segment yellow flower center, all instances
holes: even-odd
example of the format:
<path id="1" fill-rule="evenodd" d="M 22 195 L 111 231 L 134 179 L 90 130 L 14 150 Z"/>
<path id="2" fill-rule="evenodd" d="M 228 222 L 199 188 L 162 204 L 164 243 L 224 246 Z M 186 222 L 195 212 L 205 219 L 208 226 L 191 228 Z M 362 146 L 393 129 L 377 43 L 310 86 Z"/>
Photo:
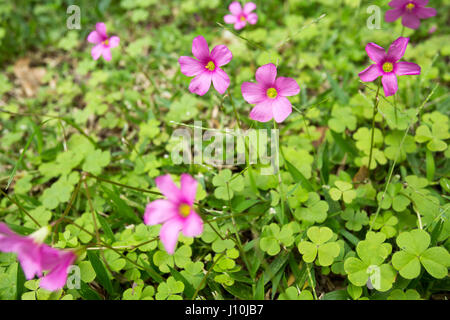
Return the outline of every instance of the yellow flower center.
<path id="1" fill-rule="evenodd" d="M 409 11 L 413 11 L 411 10 L 415 8 L 415 4 L 413 3 L 409 3 L 406 5 L 406 9 Z"/>
<path id="2" fill-rule="evenodd" d="M 183 204 L 179 206 L 179 212 L 183 217 L 187 217 L 190 214 L 191 208 L 188 204 Z"/>
<path id="3" fill-rule="evenodd" d="M 393 64 L 390 62 L 385 62 L 382 67 L 383 71 L 387 73 L 390 72 L 394 71 L 393 70 Z"/>
<path id="4" fill-rule="evenodd" d="M 272 99 L 276 98 L 278 94 L 276 89 L 274 88 L 269 88 L 266 93 L 268 97 Z"/>
<path id="5" fill-rule="evenodd" d="M 216 67 L 213 61 L 209 61 L 207 65 L 206 64 L 205 68 L 211 71 L 214 71 Z"/>
<path id="6" fill-rule="evenodd" d="M 244 17 L 243 14 L 240 18 L 240 21 L 246 21 L 245 15 Z"/>
<path id="7" fill-rule="evenodd" d="M 107 46 L 109 45 L 109 40 L 107 39 L 102 42 L 102 43 Z"/>

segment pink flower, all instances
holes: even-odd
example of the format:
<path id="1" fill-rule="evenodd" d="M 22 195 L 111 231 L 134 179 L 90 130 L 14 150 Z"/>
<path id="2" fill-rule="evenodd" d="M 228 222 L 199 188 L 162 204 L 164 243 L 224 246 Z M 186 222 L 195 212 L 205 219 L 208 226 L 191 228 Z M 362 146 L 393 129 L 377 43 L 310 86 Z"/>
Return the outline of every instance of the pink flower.
<path id="1" fill-rule="evenodd" d="M 144 216 L 144 223 L 148 225 L 163 224 L 160 231 L 160 238 L 167 252 L 170 254 L 174 253 L 180 230 L 186 237 L 194 237 L 200 235 L 203 231 L 203 222 L 200 216 L 194 211 L 193 206 L 196 194 L 197 186 L 197 181 L 188 174 L 181 174 L 181 188 L 179 189 L 171 179 L 170 175 L 166 174 L 155 179 L 156 185 L 167 199 L 159 199 L 152 202 L 147 205 Z"/>
<path id="2" fill-rule="evenodd" d="M 397 80 L 396 76 L 409 75 L 419 75 L 422 69 L 417 64 L 409 62 L 398 62 L 403 56 L 405 52 L 409 39 L 410 38 L 400 37 L 391 44 L 387 54 L 383 48 L 373 43 L 368 43 L 366 47 L 367 55 L 376 63 L 371 65 L 358 74 L 362 82 L 370 82 L 376 79 L 380 76 L 382 76 L 382 81 L 385 97 L 393 95 L 397 92 L 398 88 Z"/>
<path id="3" fill-rule="evenodd" d="M 116 36 L 108 37 L 106 33 L 106 25 L 101 22 L 96 24 L 96 30 L 93 31 L 88 35 L 87 40 L 88 42 L 96 44 L 91 50 L 91 54 L 94 60 L 96 60 L 102 55 L 106 61 L 111 61 L 111 53 L 110 49 L 114 48 L 118 46 L 120 41 L 119 37 Z"/>
<path id="4" fill-rule="evenodd" d="M 252 2 L 246 3 L 243 9 L 239 2 L 235 1 L 230 4 L 229 10 L 232 13 L 224 17 L 224 21 L 228 24 L 234 24 L 234 29 L 239 30 L 246 26 L 247 20 L 251 25 L 256 24 L 258 17 L 256 13 L 252 13 L 253 10 L 256 9 L 256 4 Z"/>
<path id="5" fill-rule="evenodd" d="M 300 91 L 300 87 L 294 79 L 285 77 L 276 78 L 277 74 L 277 69 L 275 65 L 271 63 L 262 66 L 257 69 L 255 76 L 257 83 L 245 82 L 242 85 L 241 90 L 244 98 L 248 103 L 257 105 L 250 111 L 250 118 L 257 121 L 266 122 L 273 118 L 279 123 L 284 121 L 292 111 L 292 106 L 290 102 L 286 97 L 297 95 Z"/>
<path id="6" fill-rule="evenodd" d="M 230 80 L 228 76 L 220 67 L 229 63 L 232 58 L 232 52 L 224 45 L 217 45 L 210 53 L 208 45 L 204 37 L 202 36 L 198 36 L 193 40 L 192 53 L 196 59 L 186 56 L 181 56 L 179 59 L 179 63 L 181 68 L 181 72 L 188 77 L 195 76 L 189 86 L 190 92 L 195 93 L 202 96 L 208 92 L 212 81 L 214 87 L 220 94 L 224 94 L 230 84 Z"/>
<path id="7" fill-rule="evenodd" d="M 6 224 L 0 222 L 0 251 L 5 252 L 15 252 L 27 279 L 33 279 L 36 275 L 41 278 L 40 283 L 41 287 L 50 291 L 54 291 L 63 288 L 66 282 L 68 269 L 76 259 L 76 255 L 73 252 L 69 251 L 55 249 L 43 243 L 44 240 L 49 231 L 48 227 L 43 228 L 32 234 L 26 237 L 19 235 L 10 230 Z M 43 271 L 49 271 L 43 278 L 42 276 Z"/>
<path id="8" fill-rule="evenodd" d="M 409 28 L 413 29 L 417 29 L 420 25 L 420 19 L 426 19 L 432 17 L 436 15 L 436 10 L 433 8 L 428 8 L 424 7 L 430 2 L 427 0 L 393 0 L 388 5 L 394 9 L 386 11 L 385 18 L 386 22 L 392 22 L 396 20 L 402 15 L 402 25 Z"/>

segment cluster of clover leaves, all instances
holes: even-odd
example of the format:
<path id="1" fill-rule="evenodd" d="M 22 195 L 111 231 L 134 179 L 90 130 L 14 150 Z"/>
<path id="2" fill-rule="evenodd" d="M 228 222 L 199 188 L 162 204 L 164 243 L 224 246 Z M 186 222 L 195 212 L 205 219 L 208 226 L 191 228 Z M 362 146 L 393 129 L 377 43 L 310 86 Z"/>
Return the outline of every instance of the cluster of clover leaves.
<path id="1" fill-rule="evenodd" d="M 274 28 L 256 26 L 235 37 L 227 32 L 221 35 L 233 52 L 232 68 L 240 68 L 238 78 L 231 81 L 230 92 L 240 92 L 239 84 L 253 77 L 256 67 L 270 62 L 277 63 L 281 74 L 294 70 L 302 91 L 291 103 L 306 106 L 294 111 L 280 129 L 280 168 L 275 175 L 262 175 L 260 164 L 228 168 L 214 168 L 204 165 L 176 166 L 169 156 L 179 143 L 173 132 L 173 123 L 202 119 L 212 127 L 228 127 L 236 121 L 231 104 L 213 94 L 200 98 L 186 92 L 188 83 L 173 66 L 177 66 L 177 58 L 166 52 L 186 52 L 193 38 L 191 17 L 201 14 L 204 19 L 195 26 L 202 29 L 206 20 L 215 21 L 212 12 L 224 4 L 217 0 L 183 0 L 174 18 L 164 2 L 152 0 L 122 0 L 113 5 L 123 16 L 114 20 L 143 27 L 135 29 L 124 55 L 114 51 L 111 63 L 118 68 L 108 68 L 76 50 L 83 39 L 74 31 L 58 34 L 60 28 L 54 28 L 48 38 L 59 39 L 55 47 L 76 57 L 76 63 L 69 59 L 48 70 L 38 95 L 17 100 L 10 70 L 0 73 L 1 118 L 0 161 L 7 163 L 7 173 L 0 167 L 2 191 L 7 184 L 8 194 L 0 198 L 0 218 L 20 234 L 30 234 L 41 226 L 56 221 L 49 241 L 55 248 L 70 249 L 83 247 L 64 289 L 51 293 L 39 287 L 39 279 L 25 281 L 15 255 L 0 253 L 0 299 L 7 299 L 189 299 L 425 299 L 448 288 L 450 215 L 448 167 L 449 147 L 448 95 L 441 86 L 430 94 L 425 88 L 433 87 L 432 79 L 444 80 L 450 48 L 443 38 L 431 36 L 424 43 L 408 49 L 412 61 L 420 62 L 425 71 L 418 82 L 403 76 L 397 100 L 381 97 L 375 119 L 374 142 L 372 149 L 370 120 L 373 110 L 374 87 L 359 88 L 350 80 L 366 58 L 361 46 L 367 39 L 352 29 L 338 30 L 334 27 L 353 23 L 356 1 L 346 1 L 346 8 L 336 1 L 287 1 L 286 5 L 259 12 L 261 19 Z M 160 226 L 145 226 L 142 219 L 145 204 L 159 197 L 153 178 L 171 172 L 176 183 L 181 173 L 190 172 L 199 183 L 195 207 L 205 220 L 202 236 L 194 239 L 181 236 L 174 254 L 168 255 L 158 238 Z M 236 93 L 233 97 L 246 127 L 270 129 L 270 125 L 254 123 L 245 118 L 251 108 Z M 159 88 L 150 87 L 133 60 L 140 60 L 158 80 Z M 328 19 L 312 24 L 306 21 L 306 16 L 315 16 L 320 9 L 326 9 Z M 152 11 L 155 24 L 174 20 L 149 32 L 144 27 Z M 278 49 L 280 39 L 293 39 L 278 50 L 259 50 L 260 46 Z M 51 12 L 48 4 L 41 4 L 34 13 Z M 365 173 L 372 151 L 371 177 Z M 6 6 L 0 6 L 0 14 L 11 13 Z M 380 37 L 387 37 L 391 31 L 380 30 Z M 287 15 L 283 10 L 288 7 L 296 8 Z M 323 70 L 332 70 L 337 76 L 332 76 Z M 269 1 L 259 1 L 268 9 Z M 40 19 L 48 14 L 32 14 Z M 433 60 L 438 50 L 442 56 Z M 163 93 L 154 98 L 157 89 Z"/>

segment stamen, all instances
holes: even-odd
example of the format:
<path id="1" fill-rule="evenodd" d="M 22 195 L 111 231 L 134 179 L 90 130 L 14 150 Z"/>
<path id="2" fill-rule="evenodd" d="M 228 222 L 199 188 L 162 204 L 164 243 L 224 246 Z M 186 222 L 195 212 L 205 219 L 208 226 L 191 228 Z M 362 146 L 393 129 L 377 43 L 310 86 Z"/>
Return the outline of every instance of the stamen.
<path id="1" fill-rule="evenodd" d="M 267 96 L 272 99 L 276 98 L 278 94 L 276 89 L 274 88 L 269 88 L 266 92 Z"/>
<path id="2" fill-rule="evenodd" d="M 240 18 L 240 21 L 246 21 L 245 15 L 244 17 L 243 14 Z"/>
<path id="3" fill-rule="evenodd" d="M 409 3 L 406 5 L 406 9 L 409 11 L 411 11 L 415 8 L 415 4 L 413 3 Z"/>
<path id="4" fill-rule="evenodd" d="M 393 70 L 393 64 L 390 62 L 385 62 L 382 67 L 383 71 L 387 73 L 392 72 Z"/>
<path id="5" fill-rule="evenodd" d="M 188 204 L 181 204 L 179 207 L 179 211 L 180 215 L 184 216 L 182 217 L 186 217 L 190 214 L 191 208 Z"/>
<path id="6" fill-rule="evenodd" d="M 205 68 L 211 71 L 214 71 L 216 67 L 213 61 L 209 61 L 207 65 L 206 64 Z"/>
<path id="7" fill-rule="evenodd" d="M 102 42 L 102 43 L 107 46 L 109 45 L 109 39 L 107 39 Z"/>

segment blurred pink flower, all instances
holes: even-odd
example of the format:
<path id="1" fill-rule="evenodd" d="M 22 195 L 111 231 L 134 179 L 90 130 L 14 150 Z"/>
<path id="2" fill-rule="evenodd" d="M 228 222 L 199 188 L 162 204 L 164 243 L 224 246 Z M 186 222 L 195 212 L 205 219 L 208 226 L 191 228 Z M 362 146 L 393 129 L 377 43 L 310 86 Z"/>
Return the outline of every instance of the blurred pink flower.
<path id="1" fill-rule="evenodd" d="M 276 78 L 277 74 L 277 69 L 275 65 L 271 63 L 262 66 L 257 69 L 255 76 L 257 83 L 245 82 L 242 84 L 241 89 L 244 99 L 251 104 L 256 104 L 250 113 L 250 118 L 260 122 L 267 122 L 273 118 L 279 123 L 284 121 L 292 111 L 292 106 L 290 102 L 286 97 L 297 95 L 300 91 L 300 87 L 294 79 L 285 77 Z"/>
<path id="2" fill-rule="evenodd" d="M 246 3 L 243 8 L 239 2 L 235 1 L 230 4 L 229 9 L 231 13 L 224 17 L 224 21 L 228 24 L 234 24 L 234 29 L 239 30 L 246 26 L 247 22 L 253 25 L 257 23 L 258 17 L 256 13 L 251 12 L 256 9 L 256 4 L 252 2 Z"/>
<path id="3" fill-rule="evenodd" d="M 409 28 L 413 29 L 417 29 L 420 25 L 420 19 L 426 19 L 432 17 L 436 15 L 436 10 L 433 8 L 428 8 L 424 7 L 430 2 L 427 0 L 394 0 L 389 3 L 390 7 L 395 9 L 389 10 L 385 13 L 385 18 L 386 22 L 392 22 L 396 20 L 402 16 L 402 25 Z"/>
<path id="4" fill-rule="evenodd" d="M 43 228 L 34 233 L 29 236 L 22 236 L 17 234 L 10 230 L 6 224 L 0 222 L 0 251 L 5 252 L 15 252 L 17 256 L 25 275 L 28 280 L 32 279 L 37 275 L 40 279 L 40 287 L 50 291 L 54 291 L 63 288 L 66 282 L 68 269 L 76 259 L 76 255 L 70 251 L 55 249 L 43 243 L 44 240 L 49 231 L 48 227 Z M 44 271 L 49 271 L 43 278 L 42 276 Z"/>
<path id="5" fill-rule="evenodd" d="M 106 33 L 106 25 L 102 22 L 96 24 L 96 30 L 92 31 L 87 37 L 87 41 L 96 45 L 92 48 L 91 53 L 93 59 L 96 60 L 102 55 L 106 61 L 111 61 L 111 53 L 110 49 L 117 47 L 119 44 L 120 40 L 118 36 L 114 36 L 108 37 Z"/>
<path id="6" fill-rule="evenodd" d="M 208 92 L 212 81 L 214 87 L 220 94 L 224 94 L 230 84 L 230 80 L 228 76 L 220 67 L 229 63 L 232 58 L 232 52 L 224 45 L 217 45 L 210 53 L 208 45 L 204 37 L 202 36 L 198 36 L 193 40 L 192 53 L 197 60 L 191 57 L 185 56 L 181 56 L 179 59 L 179 63 L 181 68 L 181 72 L 188 77 L 195 76 L 192 80 L 189 86 L 190 92 L 195 93 L 202 96 Z"/>
<path id="7" fill-rule="evenodd" d="M 397 76 L 408 75 L 419 75 L 421 71 L 420 66 L 414 63 L 408 62 L 398 62 L 403 56 L 406 50 L 407 45 L 410 38 L 400 37 L 391 44 L 386 55 L 385 49 L 373 43 L 368 43 L 366 47 L 366 51 L 370 59 L 376 62 L 358 74 L 362 82 L 372 82 L 380 76 L 382 76 L 382 82 L 385 95 L 387 97 L 395 94 L 398 91 Z"/>
<path id="8" fill-rule="evenodd" d="M 160 237 L 165 249 L 169 254 L 173 254 L 178 240 L 179 232 L 182 231 L 184 236 L 193 237 L 200 235 L 203 231 L 203 222 L 200 216 L 194 211 L 193 206 L 195 199 L 197 188 L 197 181 L 188 174 L 181 174 L 181 188 L 178 188 L 172 180 L 168 173 L 155 179 L 156 185 L 167 199 L 159 199 L 152 202 L 147 205 L 144 216 L 144 223 L 150 225 L 163 224 L 160 231 Z"/>

